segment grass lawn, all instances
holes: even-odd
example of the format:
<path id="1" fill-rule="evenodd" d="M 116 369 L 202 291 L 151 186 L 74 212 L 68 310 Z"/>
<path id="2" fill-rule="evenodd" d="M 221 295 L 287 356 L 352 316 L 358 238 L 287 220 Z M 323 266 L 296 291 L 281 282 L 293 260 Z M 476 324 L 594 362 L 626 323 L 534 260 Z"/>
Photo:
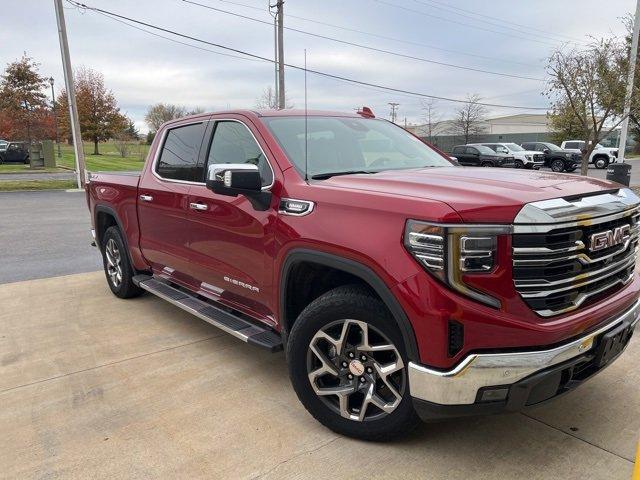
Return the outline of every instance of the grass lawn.
<path id="1" fill-rule="evenodd" d="M 13 163 L 7 164 L 0 164 L 0 174 L 23 173 L 41 173 L 62 172 L 69 171 L 61 168 L 45 168 L 31 169 L 29 165 Z"/>
<path id="2" fill-rule="evenodd" d="M 15 181 L 11 180 L 9 181 L 4 181 L 0 182 L 0 191 L 31 190 L 65 189 L 72 189 L 76 188 L 76 180 L 23 180 Z"/>
<path id="3" fill-rule="evenodd" d="M 115 147 L 113 142 L 110 141 L 99 144 L 100 155 L 92 155 L 94 147 L 92 143 L 85 142 L 84 147 L 86 166 L 88 171 L 137 171 L 142 169 L 149 147 L 148 145 L 132 144 L 129 154 L 123 159 Z M 62 158 L 56 158 L 58 165 L 69 168 L 75 169 L 75 157 L 72 145 L 61 144 Z"/>

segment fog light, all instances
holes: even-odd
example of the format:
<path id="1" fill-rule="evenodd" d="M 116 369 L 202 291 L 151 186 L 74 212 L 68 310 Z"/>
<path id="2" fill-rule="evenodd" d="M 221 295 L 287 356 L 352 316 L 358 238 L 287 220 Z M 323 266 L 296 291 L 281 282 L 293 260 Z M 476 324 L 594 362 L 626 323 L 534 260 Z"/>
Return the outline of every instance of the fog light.
<path id="1" fill-rule="evenodd" d="M 507 387 L 488 387 L 480 391 L 478 396 L 480 402 L 488 402 L 503 401 L 507 398 L 509 390 Z"/>

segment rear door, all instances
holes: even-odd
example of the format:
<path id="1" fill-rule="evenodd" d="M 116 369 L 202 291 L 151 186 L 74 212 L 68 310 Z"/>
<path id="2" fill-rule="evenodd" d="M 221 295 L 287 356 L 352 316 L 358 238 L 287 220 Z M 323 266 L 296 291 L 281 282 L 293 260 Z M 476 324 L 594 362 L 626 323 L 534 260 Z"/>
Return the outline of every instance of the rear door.
<path id="1" fill-rule="evenodd" d="M 474 147 L 467 146 L 466 148 L 465 146 L 465 160 L 467 165 L 472 166 L 480 166 L 479 151 Z"/>
<path id="2" fill-rule="evenodd" d="M 206 126 L 206 119 L 201 121 L 178 124 L 165 130 L 151 165 L 147 169 L 141 179 L 138 190 L 138 213 L 141 236 L 140 245 L 143 255 L 151 265 L 155 273 L 180 283 L 192 285 L 188 244 L 189 240 L 187 215 L 189 207 L 189 191 L 198 178 L 198 158 Z"/>
<path id="3" fill-rule="evenodd" d="M 193 263 L 193 274 L 198 280 L 197 291 L 203 295 L 222 302 L 269 323 L 275 323 L 274 285 L 272 284 L 275 241 L 275 224 L 277 212 L 273 207 L 263 211 L 256 210 L 244 195 L 235 197 L 217 194 L 206 188 L 203 182 L 192 187 L 189 197 L 189 218 L 190 253 Z M 214 119 L 203 146 L 203 180 L 209 164 L 257 164 L 261 173 L 263 190 L 269 190 L 273 185 L 276 178 L 272 166 L 276 164 L 267 157 L 268 148 L 258 132 L 250 122 L 239 118 Z"/>

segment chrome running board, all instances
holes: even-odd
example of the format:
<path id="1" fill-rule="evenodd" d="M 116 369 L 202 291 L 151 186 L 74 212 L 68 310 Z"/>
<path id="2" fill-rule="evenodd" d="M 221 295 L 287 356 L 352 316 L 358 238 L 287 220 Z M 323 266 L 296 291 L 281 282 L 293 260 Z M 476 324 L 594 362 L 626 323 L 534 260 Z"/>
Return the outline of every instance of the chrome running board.
<path id="1" fill-rule="evenodd" d="M 172 286 L 158 279 L 148 275 L 136 275 L 133 279 L 134 283 L 143 289 L 198 317 L 216 327 L 247 343 L 261 347 L 273 352 L 279 351 L 283 349 L 282 339 L 280 334 L 270 329 L 266 326 L 260 326 L 210 303 L 199 299 L 194 295 Z"/>

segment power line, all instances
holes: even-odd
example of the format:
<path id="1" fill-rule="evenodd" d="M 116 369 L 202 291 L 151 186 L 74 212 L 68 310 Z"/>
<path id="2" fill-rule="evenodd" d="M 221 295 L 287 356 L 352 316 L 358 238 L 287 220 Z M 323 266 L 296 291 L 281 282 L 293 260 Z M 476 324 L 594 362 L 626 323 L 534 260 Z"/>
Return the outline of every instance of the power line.
<path id="1" fill-rule="evenodd" d="M 486 23 L 503 28 L 513 30 L 522 33 L 529 34 L 520 30 L 523 28 L 558 37 L 562 37 L 567 41 L 571 40 L 573 43 L 584 44 L 584 41 L 575 37 L 570 36 L 537 28 L 525 24 L 521 24 L 508 20 L 502 20 L 503 23 L 498 23 L 494 20 L 501 20 L 497 17 L 483 14 L 451 5 L 446 4 L 442 2 L 434 0 L 412 0 L 416 3 L 443 10 L 456 11 L 465 13 L 460 13 L 450 12 L 452 13 L 475 20 L 479 20 L 473 16 L 475 16 L 490 20 L 482 20 Z M 508 25 L 509 24 L 521 28 L 515 28 Z"/>
<path id="2" fill-rule="evenodd" d="M 431 14 L 423 11 L 414 9 L 382 0 L 371 0 L 387 6 L 404 10 L 409 12 L 436 19 L 476 29 L 501 35 L 520 39 L 543 44 L 555 47 L 558 45 L 556 44 L 542 40 L 511 34 L 506 32 L 502 32 L 455 20 L 440 16 Z"/>
<path id="3" fill-rule="evenodd" d="M 499 76 L 544 82 L 545 79 L 521 75 L 498 72 L 444 62 L 438 61 L 401 53 L 371 46 L 343 40 L 328 36 L 290 27 L 284 26 L 285 29 L 291 31 L 359 48 L 409 59 L 447 67 Z M 194 5 L 221 13 L 241 18 L 266 25 L 273 26 L 270 22 L 234 12 L 229 11 L 215 7 L 190 0 L 181 0 L 182 2 Z"/>
<path id="4" fill-rule="evenodd" d="M 412 45 L 449 53 L 487 60 L 523 66 L 531 66 L 531 63 L 522 62 L 496 57 L 488 56 L 457 50 L 444 48 L 429 44 L 380 34 L 326 22 L 310 18 L 287 13 L 288 18 L 292 18 L 332 28 L 355 33 L 369 36 L 380 39 Z M 232 5 L 263 12 L 263 8 L 250 5 L 229 0 L 216 0 L 216 1 Z"/>
<path id="5" fill-rule="evenodd" d="M 275 60 L 235 48 L 212 42 L 165 28 L 139 20 L 96 7 L 92 7 L 74 0 L 66 0 L 68 3 L 84 9 L 107 15 L 115 20 L 116 18 L 128 21 L 183 38 L 208 45 L 249 57 L 244 59 L 255 59 L 274 64 Z M 285 66 L 289 68 L 310 73 L 328 78 L 347 82 L 358 85 L 377 88 L 388 91 L 416 96 L 416 97 L 429 98 L 457 103 L 468 103 L 468 100 L 464 100 L 441 96 L 432 95 L 424 93 L 376 84 L 313 69 L 306 69 L 302 66 L 286 63 Z M 547 110 L 547 107 L 538 107 L 496 104 L 480 102 L 476 104 L 489 107 L 513 109 L 536 110 Z"/>

